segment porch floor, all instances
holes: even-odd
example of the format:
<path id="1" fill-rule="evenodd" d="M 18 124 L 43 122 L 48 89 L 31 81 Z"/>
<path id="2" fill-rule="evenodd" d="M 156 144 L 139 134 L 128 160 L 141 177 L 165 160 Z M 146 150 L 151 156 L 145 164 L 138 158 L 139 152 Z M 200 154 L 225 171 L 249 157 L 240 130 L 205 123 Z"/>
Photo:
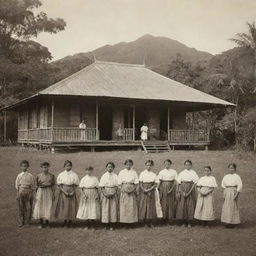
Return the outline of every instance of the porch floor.
<path id="1" fill-rule="evenodd" d="M 20 144 L 29 145 L 36 145 L 48 147 L 60 147 L 58 148 L 65 147 L 141 147 L 141 140 L 130 141 L 110 140 L 99 140 L 95 141 L 91 141 L 71 142 L 55 142 L 47 141 L 42 142 L 36 141 L 21 141 L 17 142 Z M 156 140 L 152 140 L 150 141 L 146 141 L 152 143 L 165 142 L 169 144 L 171 146 L 207 146 L 211 143 L 209 141 L 207 142 L 171 142 L 160 140 L 162 141 Z"/>

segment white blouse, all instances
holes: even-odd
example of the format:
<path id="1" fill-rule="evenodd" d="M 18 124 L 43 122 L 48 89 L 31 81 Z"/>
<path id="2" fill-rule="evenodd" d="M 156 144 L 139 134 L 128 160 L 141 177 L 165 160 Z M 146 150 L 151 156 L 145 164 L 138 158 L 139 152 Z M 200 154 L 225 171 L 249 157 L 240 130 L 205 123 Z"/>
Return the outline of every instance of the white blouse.
<path id="1" fill-rule="evenodd" d="M 71 170 L 69 171 L 64 170 L 64 171 L 59 174 L 57 178 L 57 184 L 59 185 L 63 184 L 64 185 L 79 185 L 79 179 L 77 174 Z"/>
<path id="2" fill-rule="evenodd" d="M 160 171 L 158 175 L 158 182 L 162 181 L 160 180 L 165 181 L 170 181 L 177 180 L 178 175 L 177 174 L 176 170 L 172 169 L 164 169 Z"/>
<path id="3" fill-rule="evenodd" d="M 237 186 L 237 191 L 240 192 L 242 191 L 242 187 L 243 187 L 242 181 L 239 175 L 235 173 L 233 174 L 228 174 L 223 177 L 222 184 L 221 183 L 222 188 L 225 188 L 229 186 Z"/>
<path id="4" fill-rule="evenodd" d="M 102 176 L 100 180 L 99 186 L 102 187 L 114 187 L 118 186 L 118 177 L 116 173 L 112 172 L 111 173 L 109 172 L 105 172 Z"/>
<path id="5" fill-rule="evenodd" d="M 148 183 L 149 182 L 157 182 L 157 176 L 154 172 L 146 170 L 144 170 L 144 171 L 140 173 L 139 177 L 139 181 L 142 182 Z"/>
<path id="6" fill-rule="evenodd" d="M 215 177 L 211 176 L 204 176 L 200 178 L 197 183 L 197 186 L 201 187 L 205 187 L 216 188 L 218 186 L 216 181 Z"/>
<path id="7" fill-rule="evenodd" d="M 83 177 L 80 182 L 79 187 L 82 188 L 97 188 L 99 186 L 99 182 L 97 178 L 98 177 L 92 176 L 87 175 Z"/>
<path id="8" fill-rule="evenodd" d="M 178 176 L 177 180 L 179 184 L 182 182 L 189 182 L 198 183 L 196 182 L 200 179 L 199 178 L 197 174 L 194 170 L 190 170 L 184 169 L 186 170 L 181 171 Z"/>
<path id="9" fill-rule="evenodd" d="M 130 183 L 137 184 L 139 183 L 138 176 L 135 170 L 133 169 L 130 170 L 124 169 L 122 170 L 121 170 L 118 176 L 118 184 L 121 185 L 123 183 Z"/>

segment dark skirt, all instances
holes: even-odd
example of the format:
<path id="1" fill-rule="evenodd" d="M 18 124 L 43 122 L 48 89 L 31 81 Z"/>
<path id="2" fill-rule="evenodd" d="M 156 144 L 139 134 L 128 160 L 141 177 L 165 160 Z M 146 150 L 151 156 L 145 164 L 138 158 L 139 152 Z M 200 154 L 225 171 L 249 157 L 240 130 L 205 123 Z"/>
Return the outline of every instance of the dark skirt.
<path id="1" fill-rule="evenodd" d="M 181 195 L 178 200 L 177 205 L 176 218 L 182 220 L 192 220 L 194 217 L 195 208 L 196 204 L 196 192 L 195 187 L 187 198 L 186 198 L 181 194 Z M 192 187 L 194 183 L 192 182 L 182 182 L 180 185 L 180 191 L 185 193 L 189 192 Z"/>
<path id="2" fill-rule="evenodd" d="M 176 215 L 176 182 L 174 181 L 161 181 L 159 188 L 159 194 L 161 206 L 162 207 L 163 217 L 165 219 L 174 219 Z M 171 190 L 169 189 L 173 189 L 172 190 L 170 194 L 167 193 Z"/>
<path id="3" fill-rule="evenodd" d="M 155 190 L 153 190 L 149 193 L 144 193 L 141 189 L 140 193 L 139 202 L 139 219 L 140 221 L 156 219 L 157 215 L 156 214 L 155 195 Z M 146 189 L 148 189 L 154 185 L 154 183 L 142 183 L 143 187 Z"/>
<path id="4" fill-rule="evenodd" d="M 78 206 L 78 202 L 76 192 L 75 192 L 73 196 L 67 196 L 61 191 L 63 190 L 58 189 L 56 197 L 56 204 L 54 208 L 54 215 L 56 219 L 61 220 L 75 220 L 76 218 Z M 63 189 L 67 190 L 72 189 L 71 186 L 63 186 Z"/>

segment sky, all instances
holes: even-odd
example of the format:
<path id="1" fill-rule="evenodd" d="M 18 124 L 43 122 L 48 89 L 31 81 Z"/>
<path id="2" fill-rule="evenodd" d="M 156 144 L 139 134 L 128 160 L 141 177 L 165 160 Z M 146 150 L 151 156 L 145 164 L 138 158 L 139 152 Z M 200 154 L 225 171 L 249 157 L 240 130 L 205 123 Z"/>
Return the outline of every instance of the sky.
<path id="1" fill-rule="evenodd" d="M 246 22 L 256 21 L 256 0 L 41 0 L 42 4 L 39 11 L 44 11 L 52 18 L 63 18 L 67 24 L 65 31 L 54 34 L 43 33 L 38 36 L 37 41 L 48 48 L 52 54 L 55 60 L 73 54 L 90 51 L 107 44 L 114 44 L 125 41 L 126 42 L 132 41 L 146 34 L 150 34 L 156 36 L 162 36 L 177 40 L 191 47 L 214 54 L 218 54 L 235 46 L 228 39 L 233 37 L 237 32 L 247 32 Z"/>

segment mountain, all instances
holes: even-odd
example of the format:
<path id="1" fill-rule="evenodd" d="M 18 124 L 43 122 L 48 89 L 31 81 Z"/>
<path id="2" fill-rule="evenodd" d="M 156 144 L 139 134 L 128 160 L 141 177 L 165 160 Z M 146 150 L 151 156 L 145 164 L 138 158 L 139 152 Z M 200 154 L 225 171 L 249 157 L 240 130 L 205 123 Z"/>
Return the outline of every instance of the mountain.
<path id="1" fill-rule="evenodd" d="M 179 55 L 186 61 L 195 62 L 202 61 L 206 61 L 212 58 L 212 54 L 205 52 L 196 50 L 195 48 L 191 48 L 175 40 L 164 37 L 157 37 L 150 35 L 145 35 L 132 42 L 122 42 L 112 45 L 106 45 L 90 52 L 80 53 L 52 62 L 53 67 L 60 67 L 61 73 L 59 78 L 63 77 L 63 74 L 69 75 L 75 72 L 91 63 L 95 56 L 97 60 L 125 63 L 138 64 L 143 64 L 144 60 L 147 67 L 156 67 L 160 65 L 164 66 L 167 65 Z"/>

